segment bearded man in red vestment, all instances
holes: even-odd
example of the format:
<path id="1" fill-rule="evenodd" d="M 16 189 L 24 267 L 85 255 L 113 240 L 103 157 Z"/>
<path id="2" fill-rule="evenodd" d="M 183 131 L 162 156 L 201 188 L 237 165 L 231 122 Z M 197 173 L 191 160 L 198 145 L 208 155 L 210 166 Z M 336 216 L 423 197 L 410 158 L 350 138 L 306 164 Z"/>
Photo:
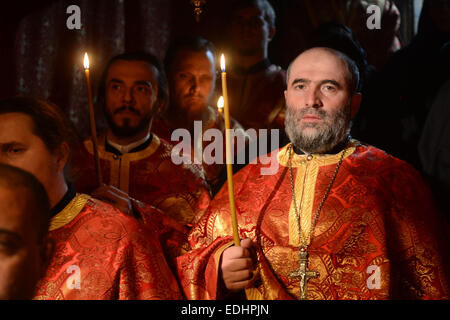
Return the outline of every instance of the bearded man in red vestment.
<path id="1" fill-rule="evenodd" d="M 232 232 L 227 189 L 222 188 L 188 238 L 193 250 L 177 259 L 181 284 L 187 297 L 197 299 L 214 299 L 245 292 L 248 299 L 449 299 L 449 242 L 445 220 L 437 211 L 430 192 L 419 174 L 408 164 L 376 148 L 349 138 L 350 121 L 357 111 L 362 96 L 355 92 L 358 84 L 358 72 L 354 62 L 340 52 L 326 48 L 313 48 L 302 53 L 290 64 L 285 98 L 287 106 L 286 129 L 292 143 L 276 151 L 277 173 L 266 175 L 263 170 L 268 165 L 250 164 L 234 176 L 236 205 L 241 242 L 241 246 L 232 246 L 231 236 Z"/>
<path id="2" fill-rule="evenodd" d="M 13 98 L 0 101 L 0 143 L 1 149 L 0 162 L 18 167 L 32 173 L 45 187 L 50 201 L 51 217 L 48 237 L 55 247 L 45 276 L 38 284 L 35 299 L 181 299 L 178 285 L 166 262 L 158 237 L 161 237 L 165 226 L 158 227 L 151 216 L 160 214 L 155 210 L 143 213 L 155 226 L 154 232 L 157 236 L 150 235 L 144 224 L 133 217 L 125 214 L 106 203 L 95 199 L 85 194 L 77 194 L 71 184 L 65 181 L 64 171 L 69 155 L 70 132 L 71 125 L 57 107 L 41 100 L 30 98 Z"/>
<path id="3" fill-rule="evenodd" d="M 98 186 L 95 180 L 93 145 L 91 138 L 86 139 L 79 148 L 75 148 L 73 158 L 71 176 L 78 191 L 91 194 L 95 197 L 111 203 L 124 212 L 133 211 L 133 199 L 156 207 L 182 224 L 191 225 L 195 220 L 195 212 L 200 213 L 202 208 L 209 204 L 210 192 L 202 167 L 192 164 L 174 164 L 171 159 L 172 146 L 151 131 L 153 117 L 163 111 L 167 103 L 167 87 L 165 73 L 157 58 L 150 54 L 138 52 L 122 54 L 111 59 L 106 67 L 101 80 L 98 99 L 104 111 L 108 124 L 108 130 L 99 136 L 98 148 L 104 186 Z"/>
<path id="4" fill-rule="evenodd" d="M 211 105 L 215 90 L 216 72 L 216 51 L 212 42 L 200 37 L 194 36 L 180 38 L 169 47 L 165 60 L 165 67 L 169 83 L 170 103 L 166 111 L 153 122 L 152 130 L 156 134 L 178 148 L 193 162 L 201 164 L 205 172 L 207 180 L 212 190 L 218 191 L 223 183 L 220 178 L 220 173 L 225 167 L 225 128 L 224 117 L 219 112 L 216 106 Z M 249 136 L 238 122 L 231 118 L 230 125 L 239 144 L 236 143 L 235 155 L 243 151 L 250 140 Z M 178 129 L 188 130 L 190 138 L 188 142 L 184 141 L 172 140 L 173 132 Z M 209 141 L 203 137 L 211 131 L 221 135 L 222 142 L 215 135 L 214 142 Z M 215 158 L 210 154 L 206 155 L 206 147 L 210 149 L 218 144 L 215 150 Z"/>

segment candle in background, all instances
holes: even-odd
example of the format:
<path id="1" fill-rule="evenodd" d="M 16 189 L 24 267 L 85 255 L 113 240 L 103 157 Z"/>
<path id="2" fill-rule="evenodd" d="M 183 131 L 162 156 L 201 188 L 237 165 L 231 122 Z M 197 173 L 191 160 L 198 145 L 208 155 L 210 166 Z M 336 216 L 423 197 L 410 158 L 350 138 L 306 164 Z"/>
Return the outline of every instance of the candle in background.
<path id="1" fill-rule="evenodd" d="M 240 246 L 240 240 L 237 221 L 234 195 L 233 176 L 232 166 L 231 147 L 230 117 L 229 112 L 228 98 L 227 91 L 226 73 L 225 64 L 225 58 L 222 53 L 220 61 L 222 85 L 223 102 L 224 106 L 225 129 L 226 157 L 227 179 L 230 206 L 231 218 L 233 230 L 233 237 L 235 246 Z"/>
<path id="2" fill-rule="evenodd" d="M 98 152 L 97 134 L 96 127 L 95 117 L 93 104 L 92 93 L 90 78 L 90 70 L 89 59 L 87 51 L 84 56 L 84 66 L 86 78 L 88 94 L 89 114 L 91 134 L 93 143 L 94 158 L 97 181 L 99 188 L 102 184 L 102 176 L 100 166 L 100 162 Z"/>
<path id="3" fill-rule="evenodd" d="M 217 104 L 218 112 L 223 116 L 224 100 L 223 96 L 219 96 L 221 97 L 219 98 Z"/>

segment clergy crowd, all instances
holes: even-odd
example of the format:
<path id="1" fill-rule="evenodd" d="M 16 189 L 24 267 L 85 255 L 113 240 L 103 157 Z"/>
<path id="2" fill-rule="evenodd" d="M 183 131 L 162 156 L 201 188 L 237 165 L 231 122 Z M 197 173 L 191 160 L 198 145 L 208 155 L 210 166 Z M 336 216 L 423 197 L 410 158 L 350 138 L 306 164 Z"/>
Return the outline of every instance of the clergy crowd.
<path id="1" fill-rule="evenodd" d="M 225 137 L 224 117 L 214 104 L 221 92 L 216 71 L 217 53 L 213 42 L 199 36 L 186 36 L 173 41 L 162 61 L 148 52 L 128 52 L 115 56 L 108 61 L 101 77 L 96 102 L 107 121 L 107 129 L 95 137 L 79 138 L 68 116 L 59 106 L 40 98 L 21 95 L 0 100 L 0 299 L 75 300 L 177 300 L 254 299 L 258 300 L 437 299 L 450 299 L 450 253 L 449 230 L 444 207 L 429 183 L 449 176 L 447 172 L 430 179 L 414 152 L 402 152 L 392 155 L 385 151 L 395 144 L 395 114 L 383 124 L 379 119 L 389 114 L 377 115 L 368 106 L 380 100 L 373 89 L 378 81 L 351 29 L 335 22 L 322 27 L 315 33 L 308 48 L 297 55 L 285 70 L 269 61 L 268 46 L 275 33 L 275 12 L 267 0 L 237 1 L 233 7 L 231 24 L 232 62 L 226 72 L 231 115 L 233 176 L 227 175 L 225 139 L 220 140 L 218 162 L 205 161 L 204 152 L 212 142 L 203 137 L 212 131 Z M 234 242 L 230 196 L 234 196 L 240 244 Z M 180 142 L 173 137 L 179 128 L 189 132 L 192 139 Z M 384 128 L 389 135 L 391 145 L 376 142 Z M 253 147 L 265 150 L 264 159 L 251 157 Z M 425 1 L 424 11 L 432 13 L 436 2 Z M 277 135 L 259 135 L 260 129 L 275 130 Z M 231 195 L 226 181 L 232 178 L 234 187 Z M 201 122 L 201 134 L 194 134 L 194 126 Z M 174 154 L 186 160 L 179 163 L 173 162 Z"/>

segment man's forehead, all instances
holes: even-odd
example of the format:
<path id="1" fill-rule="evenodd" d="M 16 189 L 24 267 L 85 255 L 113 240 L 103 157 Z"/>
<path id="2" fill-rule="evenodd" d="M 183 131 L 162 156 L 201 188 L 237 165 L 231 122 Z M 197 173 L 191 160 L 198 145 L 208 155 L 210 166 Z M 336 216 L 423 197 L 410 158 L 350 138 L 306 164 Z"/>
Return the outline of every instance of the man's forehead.
<path id="1" fill-rule="evenodd" d="M 291 66 L 289 77 L 289 83 L 291 83 L 297 79 L 319 80 L 330 79 L 338 82 L 347 81 L 345 76 L 347 71 L 345 63 L 337 56 L 330 52 L 319 50 L 310 50 L 298 56 Z"/>
<path id="2" fill-rule="evenodd" d="M 2 213 L 0 216 L 0 229 L 15 231 L 19 230 L 19 224 L 24 223 L 27 216 L 27 204 L 31 199 L 29 194 L 29 190 L 23 187 L 12 187 L 8 186 L 4 183 L 0 183 L 0 212 Z"/>
<path id="3" fill-rule="evenodd" d="M 112 79 L 112 78 L 120 80 L 131 79 L 137 81 L 147 81 L 156 82 L 158 71 L 156 67 L 152 65 L 145 61 L 134 61 L 118 60 L 113 63 L 108 70 L 107 81 Z"/>
<path id="4" fill-rule="evenodd" d="M 185 69 L 196 69 L 201 67 L 205 67 L 209 69 L 214 69 L 214 57 L 211 51 L 199 51 L 181 50 L 176 56 L 173 67 L 175 71 L 179 71 Z"/>
<path id="5" fill-rule="evenodd" d="M 17 134 L 22 135 L 31 133 L 34 125 L 32 118 L 28 115 L 23 113 L 17 112 L 12 112 L 10 113 L 0 114 L 0 136 L 7 137 L 11 140 L 15 138 L 11 135 L 14 130 L 16 136 Z"/>
<path id="6" fill-rule="evenodd" d="M 32 221 L 33 217 L 30 209 L 34 206 L 29 203 L 33 201 L 27 189 L 23 188 L 17 188 L 16 192 L 12 193 L 6 197 L 0 195 L 1 204 L 0 205 L 0 210 L 2 213 L 0 216 L 0 239 L 5 240 L 5 239 L 19 242 L 19 243 L 37 232 L 36 224 L 36 220 Z M 4 193 L 1 189 L 0 193 Z"/>
<path id="7" fill-rule="evenodd" d="M 9 113 L 5 114 L 0 114 L 0 147 L 9 146 L 20 144 L 25 144 L 34 143 L 38 140 L 42 140 L 34 133 L 34 123 L 31 117 L 25 114 L 21 113 Z"/>

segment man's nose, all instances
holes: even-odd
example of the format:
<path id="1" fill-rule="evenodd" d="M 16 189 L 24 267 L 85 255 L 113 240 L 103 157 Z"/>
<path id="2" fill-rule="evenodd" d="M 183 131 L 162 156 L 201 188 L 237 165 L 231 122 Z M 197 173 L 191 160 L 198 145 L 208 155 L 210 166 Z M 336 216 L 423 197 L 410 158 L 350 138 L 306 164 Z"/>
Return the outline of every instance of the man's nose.
<path id="1" fill-rule="evenodd" d="M 123 94 L 122 99 L 124 103 L 130 104 L 134 101 L 133 88 L 131 87 L 125 89 Z"/>
<path id="2" fill-rule="evenodd" d="M 311 89 L 307 91 L 305 95 L 305 104 L 306 106 L 311 107 L 318 108 L 323 106 L 320 96 L 320 90 L 317 88 L 311 88 Z"/>
<path id="3" fill-rule="evenodd" d="M 200 83 L 198 79 L 194 77 L 194 78 L 191 79 L 189 91 L 192 94 L 198 93 L 200 90 Z"/>

